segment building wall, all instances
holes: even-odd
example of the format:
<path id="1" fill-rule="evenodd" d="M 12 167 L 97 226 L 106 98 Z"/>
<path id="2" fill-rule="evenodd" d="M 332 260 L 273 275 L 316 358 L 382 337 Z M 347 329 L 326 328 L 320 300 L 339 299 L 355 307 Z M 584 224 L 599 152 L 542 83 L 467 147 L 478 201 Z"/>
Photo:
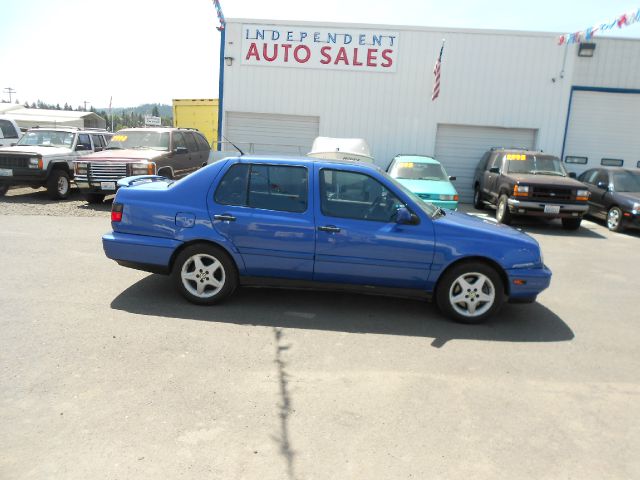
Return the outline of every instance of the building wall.
<path id="1" fill-rule="evenodd" d="M 640 42 L 636 40 L 609 38 L 595 39 L 596 49 L 592 58 L 576 57 L 573 79 L 573 85 L 605 88 L 640 89 Z"/>
<path id="2" fill-rule="evenodd" d="M 556 46 L 555 35 L 523 32 L 473 31 L 363 25 L 323 24 L 318 27 L 394 30 L 399 32 L 396 71 L 385 73 L 242 65 L 242 27 L 246 24 L 315 27 L 312 23 L 238 19 L 227 22 L 225 56 L 234 58 L 233 64 L 224 68 L 224 111 L 307 115 L 320 117 L 320 136 L 361 137 L 367 140 L 378 163 L 384 165 L 396 154 L 402 152 L 433 154 L 438 123 L 538 129 L 537 147 L 559 155 L 562 145 L 575 52 L 565 55 L 565 48 Z M 441 95 L 435 102 L 431 101 L 434 65 L 443 37 L 446 41 L 442 65 Z M 564 79 L 560 74 L 564 64 Z"/>

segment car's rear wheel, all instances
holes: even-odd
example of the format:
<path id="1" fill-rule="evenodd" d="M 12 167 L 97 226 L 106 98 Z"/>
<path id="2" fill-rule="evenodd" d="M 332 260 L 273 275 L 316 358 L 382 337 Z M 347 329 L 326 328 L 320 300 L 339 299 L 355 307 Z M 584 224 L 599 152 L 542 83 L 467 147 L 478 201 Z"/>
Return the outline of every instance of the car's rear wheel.
<path id="1" fill-rule="evenodd" d="M 102 194 L 94 193 L 89 193 L 85 194 L 85 198 L 89 204 L 102 204 L 106 195 Z"/>
<path id="2" fill-rule="evenodd" d="M 500 309 L 505 299 L 503 282 L 497 271 L 489 265 L 479 262 L 466 262 L 455 266 L 445 273 L 438 284 L 436 295 L 436 302 L 441 311 L 447 316 L 460 323 L 474 324 L 481 323 L 494 314 Z"/>
<path id="3" fill-rule="evenodd" d="M 581 224 L 581 218 L 564 218 L 560 221 L 562 221 L 562 227 L 567 230 L 578 230 Z"/>
<path id="4" fill-rule="evenodd" d="M 508 197 L 506 194 L 502 194 L 499 198 L 496 213 L 496 220 L 500 223 L 508 225 L 511 224 L 512 216 L 509 210 L 508 203 Z"/>
<path id="5" fill-rule="evenodd" d="M 51 173 L 47 181 L 47 192 L 49 197 L 53 199 L 64 199 L 68 197 L 70 192 L 70 181 L 68 173 L 61 169 L 54 169 Z"/>
<path id="6" fill-rule="evenodd" d="M 482 199 L 482 194 L 479 185 L 477 185 L 474 190 L 474 195 L 473 200 L 474 208 L 475 208 L 479 210 L 483 210 L 484 208 L 484 203 Z"/>
<path id="7" fill-rule="evenodd" d="M 193 303 L 205 305 L 214 304 L 223 300 L 233 293 L 238 283 L 238 275 L 232 259 L 220 248 L 212 245 L 202 244 L 197 244 L 188 247 L 179 254 L 174 264 L 172 275 L 181 294 L 188 300 Z"/>
<path id="8" fill-rule="evenodd" d="M 9 188 L 9 185 L 5 183 L 0 183 L 0 197 L 5 195 L 7 192 Z"/>
<path id="9" fill-rule="evenodd" d="M 618 206 L 614 206 L 609 209 L 607 216 L 606 220 L 608 229 L 614 232 L 621 232 L 624 228 L 622 220 L 623 220 L 623 215 L 621 210 Z"/>

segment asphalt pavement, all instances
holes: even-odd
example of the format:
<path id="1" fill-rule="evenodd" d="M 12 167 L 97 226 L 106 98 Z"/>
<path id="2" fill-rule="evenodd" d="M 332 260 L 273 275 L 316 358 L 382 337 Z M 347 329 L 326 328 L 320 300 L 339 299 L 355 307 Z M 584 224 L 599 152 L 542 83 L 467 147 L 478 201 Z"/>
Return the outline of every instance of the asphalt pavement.
<path id="1" fill-rule="evenodd" d="M 526 221 L 523 227 L 537 239 L 554 274 L 551 287 L 533 305 L 506 305 L 498 317 L 483 326 L 458 325 L 441 317 L 434 305 L 418 301 L 358 295 L 265 289 L 241 289 L 225 303 L 214 307 L 191 306 L 176 291 L 168 278 L 121 267 L 104 257 L 99 237 L 110 229 L 107 207 L 99 207 L 95 216 L 37 214 L 38 205 L 26 204 L 31 215 L 21 215 L 14 202 L 0 204 L 0 478 L 5 479 L 334 479 L 569 479 L 640 479 L 640 366 L 637 285 L 640 266 L 639 233 L 612 234 L 600 223 L 586 221 L 578 232 L 564 232 L 557 222 Z"/>

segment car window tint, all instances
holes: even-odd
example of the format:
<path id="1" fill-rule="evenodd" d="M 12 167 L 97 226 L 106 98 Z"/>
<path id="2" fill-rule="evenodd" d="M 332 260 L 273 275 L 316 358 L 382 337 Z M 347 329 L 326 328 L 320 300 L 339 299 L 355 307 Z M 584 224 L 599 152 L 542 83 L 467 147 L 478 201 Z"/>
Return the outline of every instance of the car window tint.
<path id="1" fill-rule="evenodd" d="M 180 147 L 187 148 L 187 146 L 183 136 L 181 132 L 174 132 L 173 137 L 174 145 L 174 149 Z"/>
<path id="2" fill-rule="evenodd" d="M 272 210 L 294 212 L 300 213 L 307 209 L 308 193 L 308 173 L 305 167 L 261 165 L 252 165 L 250 174 L 248 203 L 250 207 Z"/>
<path id="3" fill-rule="evenodd" d="M 210 149 L 209 143 L 203 135 L 196 133 L 194 135 L 198 144 L 199 150 L 202 151 L 209 151 Z"/>
<path id="4" fill-rule="evenodd" d="M 236 164 L 231 167 L 221 180 L 215 192 L 214 198 L 217 203 L 226 205 L 247 206 L 247 185 L 250 168 L 248 164 Z"/>
<path id="5" fill-rule="evenodd" d="M 326 216 L 384 222 L 389 222 L 393 221 L 398 208 L 405 205 L 397 197 L 379 182 L 368 175 L 351 172 L 324 169 L 321 171 L 320 188 L 322 213 Z"/>
<path id="6" fill-rule="evenodd" d="M 595 179 L 594 183 L 596 184 L 600 182 L 604 182 L 606 185 L 610 185 L 609 184 L 608 172 L 604 171 L 599 171 Z"/>
<path id="7" fill-rule="evenodd" d="M 595 184 L 595 179 L 599 171 L 595 170 L 589 170 L 581 175 L 580 178 L 581 181 L 591 184 Z"/>
<path id="8" fill-rule="evenodd" d="M 93 140 L 95 150 L 96 149 L 102 149 L 103 146 L 104 148 L 104 145 L 102 137 L 99 135 L 91 135 L 91 136 Z"/>
<path id="9" fill-rule="evenodd" d="M 11 138 L 18 138 L 18 134 L 12 123 L 7 120 L 1 119 L 0 122 L 0 129 L 4 138 L 8 139 Z"/>
<path id="10" fill-rule="evenodd" d="M 188 150 L 191 152 L 197 152 L 199 149 L 195 139 L 193 133 L 189 132 L 184 132 L 183 134 L 185 138 Z"/>
<path id="11" fill-rule="evenodd" d="M 86 146 L 91 147 L 91 145 L 90 136 L 87 134 L 79 134 L 78 141 L 78 145 L 82 145 L 81 144 Z"/>
<path id="12" fill-rule="evenodd" d="M 502 155 L 494 154 L 492 158 L 489 161 L 487 166 L 487 170 L 494 167 L 498 167 L 498 169 L 501 165 Z"/>

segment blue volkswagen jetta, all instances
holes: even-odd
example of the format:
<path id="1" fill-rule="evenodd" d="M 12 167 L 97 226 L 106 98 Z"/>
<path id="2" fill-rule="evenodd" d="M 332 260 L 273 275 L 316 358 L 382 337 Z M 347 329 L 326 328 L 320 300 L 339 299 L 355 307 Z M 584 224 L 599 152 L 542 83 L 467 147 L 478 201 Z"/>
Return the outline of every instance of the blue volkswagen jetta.
<path id="1" fill-rule="evenodd" d="M 192 303 L 214 304 L 228 297 L 240 285 L 265 285 L 344 290 L 434 299 L 443 313 L 459 322 L 479 323 L 497 312 L 505 300 L 531 302 L 550 284 L 551 271 L 544 265 L 539 245 L 533 238 L 512 228 L 453 211 L 445 211 L 420 199 L 377 167 L 361 163 L 317 159 L 243 156 L 221 160 L 177 181 L 155 176 L 130 177 L 122 180 L 112 207 L 112 232 L 102 236 L 106 255 L 124 266 L 171 275 L 179 291 Z"/>

